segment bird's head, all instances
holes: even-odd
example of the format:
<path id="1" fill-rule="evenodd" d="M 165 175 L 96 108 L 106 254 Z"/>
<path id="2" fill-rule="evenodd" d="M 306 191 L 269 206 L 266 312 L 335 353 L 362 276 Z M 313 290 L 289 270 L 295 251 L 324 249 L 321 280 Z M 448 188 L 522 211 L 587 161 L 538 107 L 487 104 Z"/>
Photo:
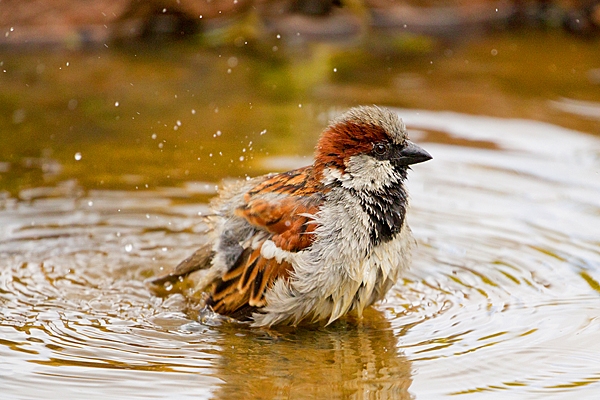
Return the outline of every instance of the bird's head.
<path id="1" fill-rule="evenodd" d="M 410 165 L 426 161 L 432 158 L 426 151 L 409 140 L 404 124 L 397 114 L 385 109 L 373 106 L 353 108 L 332 121 L 322 134 L 318 142 L 315 157 L 315 168 L 322 173 L 324 184 L 339 182 L 345 187 L 357 190 L 368 190 L 377 191 L 400 182 L 406 178 L 406 172 Z"/>

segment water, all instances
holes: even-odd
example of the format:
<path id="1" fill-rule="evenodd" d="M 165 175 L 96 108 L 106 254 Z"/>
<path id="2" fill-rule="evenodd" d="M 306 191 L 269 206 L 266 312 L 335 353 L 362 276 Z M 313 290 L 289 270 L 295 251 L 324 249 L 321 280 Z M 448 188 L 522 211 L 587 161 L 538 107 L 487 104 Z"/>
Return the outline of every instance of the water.
<path id="1" fill-rule="evenodd" d="M 437 155 L 436 162 L 415 171 L 412 180 L 424 183 L 413 188 L 414 226 L 420 244 L 411 281 L 417 296 L 408 298 L 416 303 L 422 318 L 401 340 L 407 352 L 417 359 L 419 374 L 434 378 L 423 383 L 422 390 L 417 379 L 413 387 L 415 393 L 448 394 L 486 393 L 486 398 L 503 398 L 508 392 L 521 398 L 541 396 L 563 398 L 567 391 L 577 389 L 578 397 L 598 391 L 598 335 L 600 260 L 600 186 L 598 157 L 600 142 L 597 138 L 542 123 L 520 120 L 503 120 L 446 113 L 417 112 L 406 110 L 406 120 L 414 125 L 447 132 L 465 139 L 486 138 L 496 144 L 497 150 L 441 146 L 427 146 Z M 393 321 L 401 326 L 407 322 L 404 315 Z"/>
<path id="2" fill-rule="evenodd" d="M 596 398 L 600 384 L 600 110 L 597 84 L 590 77 L 599 66 L 594 44 L 566 37 L 521 38 L 501 35 L 452 49 L 452 58 L 442 48 L 431 69 L 428 56 L 376 63 L 371 69 L 395 69 L 389 80 L 378 75 L 367 86 L 368 75 L 357 65 L 350 77 L 297 78 L 291 90 L 272 89 L 297 72 L 321 63 L 345 66 L 336 58 L 323 59 L 319 47 L 309 61 L 266 65 L 244 54 L 176 47 L 159 51 L 156 58 L 130 51 L 51 54 L 25 53 L 5 60 L 1 85 L 4 90 L 0 161 L 0 384 L 3 399 L 53 398 L 59 392 L 64 399 L 137 398 L 254 398 L 258 399 L 347 398 Z M 190 291 L 184 284 L 163 297 L 154 296 L 142 281 L 181 261 L 203 242 L 205 205 L 220 180 L 308 164 L 317 135 L 330 116 L 356 102 L 363 103 L 392 104 L 406 122 L 413 138 L 435 157 L 432 161 L 415 166 L 409 177 L 412 205 L 409 220 L 418 243 L 412 269 L 381 304 L 369 309 L 362 321 L 347 319 L 324 328 L 266 332 L 231 323 L 197 322 L 184 295 Z M 530 51 L 539 71 L 514 67 L 525 64 L 521 51 L 508 59 L 497 59 L 514 47 L 518 50 L 557 48 L 554 54 Z M 235 54 L 239 64 L 228 74 L 227 60 Z M 550 57 L 558 72 L 547 68 Z M 498 57 L 488 55 L 493 45 Z M 464 71 L 465 58 L 472 69 Z"/>

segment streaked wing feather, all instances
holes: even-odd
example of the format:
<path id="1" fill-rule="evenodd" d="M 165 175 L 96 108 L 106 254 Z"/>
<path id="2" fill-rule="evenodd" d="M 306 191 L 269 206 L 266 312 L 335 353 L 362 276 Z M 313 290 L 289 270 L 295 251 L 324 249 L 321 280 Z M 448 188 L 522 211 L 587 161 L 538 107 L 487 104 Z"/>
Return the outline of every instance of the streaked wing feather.
<path id="1" fill-rule="evenodd" d="M 254 261 L 250 263 L 246 263 L 244 271 L 238 283 L 237 287 L 240 292 L 244 292 L 248 290 L 250 283 L 255 279 L 258 272 L 263 269 L 266 261 L 264 258 L 260 256 L 254 257 Z M 254 251 L 260 253 L 260 248 Z"/>
<path id="2" fill-rule="evenodd" d="M 264 306 L 266 304 L 265 299 L 265 293 L 267 289 L 271 287 L 278 278 L 288 279 L 292 269 L 292 265 L 287 262 L 278 263 L 274 260 L 269 260 L 269 263 L 262 269 L 258 271 L 256 278 L 252 283 L 249 304 L 253 306 L 260 307 Z"/>
<path id="3" fill-rule="evenodd" d="M 255 238 L 261 238 L 252 248 L 246 248 L 236 263 L 219 279 L 215 282 L 209 303 L 216 312 L 237 318 L 248 317 L 259 308 L 265 305 L 265 292 L 278 279 L 288 279 L 292 271 L 292 265 L 285 261 L 279 263 L 274 259 L 266 259 L 261 256 L 261 248 L 266 240 L 271 240 L 284 251 L 297 252 L 309 247 L 314 239 L 314 231 L 318 225 L 314 223 L 314 217 L 323 201 L 323 188 L 314 186 L 314 182 L 307 182 L 310 171 L 309 167 L 298 170 L 275 176 L 265 181 L 245 194 L 245 204 L 235 211 L 236 216 L 244 219 L 256 229 Z"/>

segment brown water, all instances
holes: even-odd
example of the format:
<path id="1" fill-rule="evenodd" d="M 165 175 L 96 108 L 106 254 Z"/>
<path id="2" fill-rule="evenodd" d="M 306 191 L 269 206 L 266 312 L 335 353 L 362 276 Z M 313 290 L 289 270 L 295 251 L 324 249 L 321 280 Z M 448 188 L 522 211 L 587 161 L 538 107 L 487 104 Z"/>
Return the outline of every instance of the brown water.
<path id="1" fill-rule="evenodd" d="M 87 52 L 0 52 L 0 310 L 0 388 L 3 399 L 62 398 L 68 399 L 143 398 L 289 399 L 320 398 L 428 399 L 433 398 L 597 398 L 600 385 L 600 42 L 544 33 L 511 35 L 496 34 L 462 43 L 433 43 L 427 52 L 367 55 L 354 49 L 321 44 L 289 51 L 283 56 L 237 47 L 202 50 L 191 44 L 164 45 L 154 49 L 125 48 Z M 186 313 L 187 303 L 181 293 L 155 298 L 142 281 L 188 256 L 203 240 L 202 212 L 220 180 L 308 164 L 316 137 L 329 117 L 351 105 L 373 103 L 395 106 L 416 140 L 432 154 L 435 160 L 415 167 L 409 176 L 412 199 L 410 222 L 418 243 L 411 272 L 362 321 L 343 320 L 328 327 L 275 334 L 212 320 L 201 324 Z"/>

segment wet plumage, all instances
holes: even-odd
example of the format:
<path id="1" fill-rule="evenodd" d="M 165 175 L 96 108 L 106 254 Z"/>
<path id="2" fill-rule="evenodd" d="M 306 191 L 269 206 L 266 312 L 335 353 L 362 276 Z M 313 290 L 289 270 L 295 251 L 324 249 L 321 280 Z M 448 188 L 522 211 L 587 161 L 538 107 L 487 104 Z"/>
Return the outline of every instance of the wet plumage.
<path id="1" fill-rule="evenodd" d="M 358 107 L 350 110 L 333 121 L 323 132 L 317 145 L 313 164 L 296 170 L 263 176 L 224 187 L 211 205 L 215 213 L 211 235 L 212 241 L 185 260 L 170 274 L 155 279 L 153 283 L 161 283 L 200 269 L 205 270 L 198 286 L 199 291 L 209 287 L 208 306 L 218 313 L 242 320 L 250 320 L 255 327 L 318 321 L 332 322 L 349 312 L 360 314 L 364 308 L 383 298 L 409 264 L 412 239 L 405 217 L 408 205 L 408 195 L 404 186 L 409 165 L 429 160 L 429 154 L 408 140 L 405 126 L 394 112 L 376 107 Z"/>

